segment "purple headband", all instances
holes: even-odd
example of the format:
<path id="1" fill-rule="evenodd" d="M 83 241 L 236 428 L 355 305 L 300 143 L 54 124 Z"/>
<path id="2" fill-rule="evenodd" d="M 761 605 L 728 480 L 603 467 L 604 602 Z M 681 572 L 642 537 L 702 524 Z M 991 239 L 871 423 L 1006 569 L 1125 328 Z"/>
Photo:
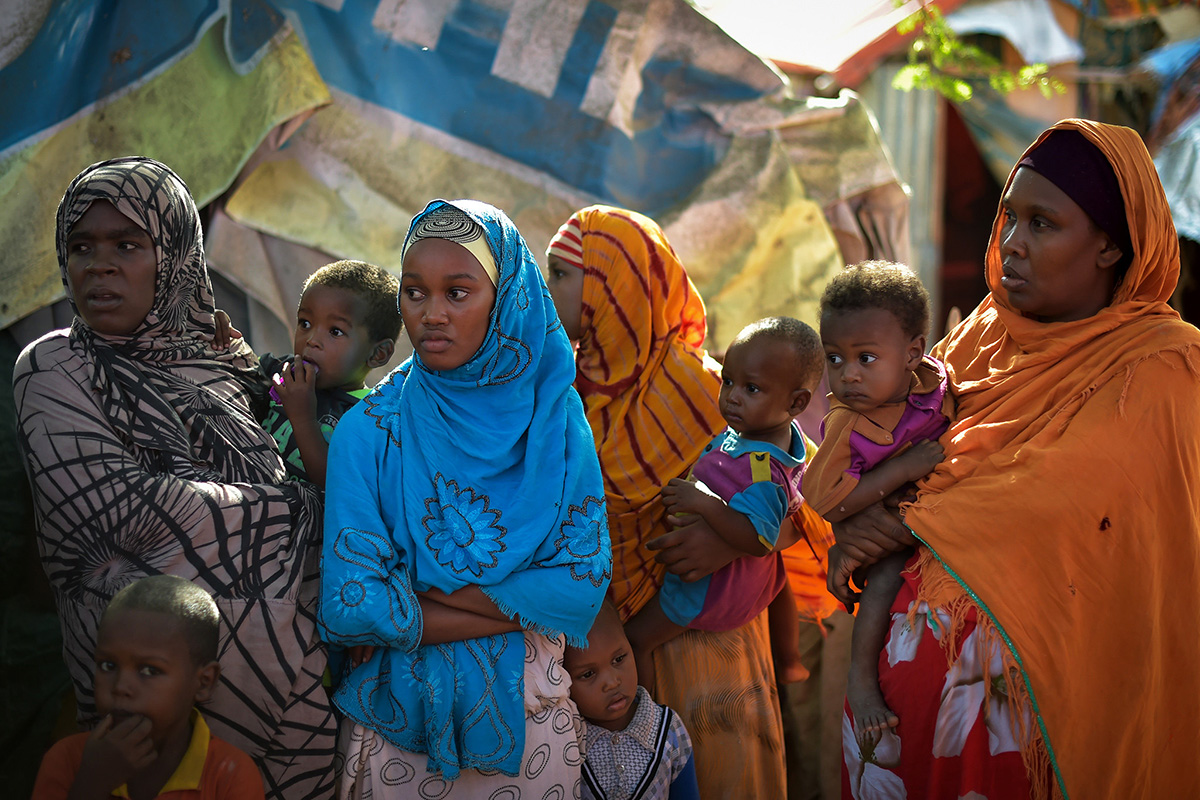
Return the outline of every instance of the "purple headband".
<path id="1" fill-rule="evenodd" d="M 1078 131 L 1073 129 L 1060 129 L 1054 131 L 1038 146 L 1018 163 L 1018 167 L 1028 167 L 1049 180 L 1083 209 L 1100 230 L 1104 231 L 1122 251 L 1126 259 L 1132 257 L 1132 247 L 1121 189 L 1113 168 L 1099 148 Z"/>

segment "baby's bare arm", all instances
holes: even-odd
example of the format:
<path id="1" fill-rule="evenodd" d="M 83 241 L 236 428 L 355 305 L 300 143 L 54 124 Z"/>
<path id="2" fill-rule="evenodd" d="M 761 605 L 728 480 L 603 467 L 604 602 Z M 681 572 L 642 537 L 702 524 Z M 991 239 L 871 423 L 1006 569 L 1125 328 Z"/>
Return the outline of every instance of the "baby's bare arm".
<path id="1" fill-rule="evenodd" d="M 327 471 L 328 447 L 317 416 L 316 380 L 317 372 L 316 367 L 296 357 L 290 364 L 285 364 L 280 375 L 282 383 L 276 384 L 275 390 L 293 429 L 293 436 L 301 457 L 309 481 L 321 487 L 325 487 Z"/>
<path id="2" fill-rule="evenodd" d="M 920 479 L 929 473 L 944 457 L 944 450 L 938 442 L 924 439 L 903 453 L 885 461 L 862 475 L 854 489 L 833 509 L 823 516 L 831 522 L 839 522 L 851 515 L 882 499 L 906 484 Z"/>
<path id="3" fill-rule="evenodd" d="M 691 482 L 674 478 L 662 491 L 663 501 L 672 515 L 694 514 L 700 516 L 724 542 L 744 554 L 758 556 L 764 555 L 770 549 L 764 547 L 752 522 L 746 515 L 733 509 L 722 499 L 701 489 Z"/>

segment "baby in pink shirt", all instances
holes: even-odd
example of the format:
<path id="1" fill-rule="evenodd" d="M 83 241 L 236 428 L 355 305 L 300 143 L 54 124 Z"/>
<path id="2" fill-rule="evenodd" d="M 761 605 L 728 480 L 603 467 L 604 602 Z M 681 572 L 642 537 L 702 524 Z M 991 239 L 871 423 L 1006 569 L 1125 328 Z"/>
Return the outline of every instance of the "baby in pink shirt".
<path id="1" fill-rule="evenodd" d="M 924 353 L 929 322 L 929 296 L 915 275 L 904 265 L 874 261 L 849 267 L 829 282 L 820 301 L 820 331 L 831 392 L 831 408 L 822 425 L 823 441 L 805 471 L 802 488 L 810 507 L 831 522 L 839 522 L 928 474 L 942 460 L 943 450 L 937 439 L 946 431 L 953 409 L 944 365 Z M 862 566 L 835 544 L 829 551 L 828 579 L 830 591 L 852 611 L 856 599 L 860 605 L 852 636 L 851 665 L 847 695 L 858 736 L 877 740 L 884 729 L 897 726 L 899 719 L 885 704 L 878 683 L 878 658 L 886 637 L 891 607 L 902 582 L 901 573 L 910 553 L 898 553 L 864 569 L 865 588 L 860 597 L 849 588 L 850 577 Z"/>

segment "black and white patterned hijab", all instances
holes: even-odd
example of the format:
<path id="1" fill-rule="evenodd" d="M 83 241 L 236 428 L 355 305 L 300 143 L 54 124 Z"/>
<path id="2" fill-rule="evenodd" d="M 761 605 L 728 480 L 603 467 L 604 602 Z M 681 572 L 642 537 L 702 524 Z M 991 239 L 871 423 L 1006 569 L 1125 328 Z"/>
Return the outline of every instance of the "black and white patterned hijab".
<path id="1" fill-rule="evenodd" d="M 241 339 L 224 352 L 213 349 L 214 300 L 203 249 L 202 229 L 193 198 L 182 179 L 165 165 L 146 157 L 125 157 L 92 164 L 72 181 L 59 205 L 56 221 L 56 248 L 64 286 L 76 312 L 70 336 L 74 348 L 86 361 L 103 410 L 118 431 L 140 450 L 155 452 L 173 462 L 180 458 L 216 466 L 232 458 L 221 451 L 232 446 L 255 451 L 269 439 L 248 413 L 250 398 L 260 383 L 255 355 Z M 106 201 L 148 233 L 154 245 L 157 264 L 154 303 L 145 320 L 129 335 L 98 334 L 78 315 L 67 274 L 67 239 L 73 227 L 97 199 Z M 252 471 L 273 470 L 272 459 L 264 454 Z"/>

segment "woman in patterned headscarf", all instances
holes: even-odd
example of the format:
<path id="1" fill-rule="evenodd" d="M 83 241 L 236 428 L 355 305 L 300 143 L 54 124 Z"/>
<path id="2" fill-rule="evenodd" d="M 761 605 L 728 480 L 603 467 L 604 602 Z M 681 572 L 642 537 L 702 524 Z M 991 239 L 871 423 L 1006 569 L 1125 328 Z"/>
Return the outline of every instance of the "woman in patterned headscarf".
<path id="1" fill-rule="evenodd" d="M 323 797 L 330 792 L 335 724 L 322 680 L 326 660 L 315 629 L 315 571 L 320 525 L 320 497 L 310 485 L 288 481 L 273 439 L 259 426 L 250 410 L 256 360 L 244 343 L 225 353 L 213 350 L 213 297 L 204 257 L 200 221 L 187 187 L 171 169 L 151 159 L 131 157 L 94 164 L 71 182 L 58 209 L 56 247 L 64 284 L 77 315 L 70 329 L 48 333 L 21 353 L 14 376 L 20 438 L 36 505 L 41 558 L 56 598 L 64 636 L 64 655 L 75 685 L 80 724 L 91 728 L 97 721 L 92 692 L 93 652 L 99 618 L 108 600 L 121 588 L 145 575 L 167 573 L 192 580 L 213 594 L 222 613 L 221 684 L 205 714 L 215 733 L 252 755 L 263 772 L 269 797 Z"/>
<path id="2" fill-rule="evenodd" d="M 604 477 L 614 560 L 611 594 L 625 621 L 637 613 L 662 585 L 665 569 L 647 544 L 673 531 L 659 496 L 662 488 L 673 478 L 683 477 L 725 423 L 719 411 L 720 367 L 701 349 L 707 332 L 704 304 L 658 224 L 639 213 L 595 205 L 577 212 L 561 228 L 547 248 L 551 289 L 565 329 L 578 343 L 576 385 L 583 397 Z M 697 773 L 702 796 L 780 797 L 785 793 L 781 720 L 765 615 L 741 628 L 721 633 L 690 631 L 655 650 L 656 686 L 651 688 L 656 700 L 672 707 L 683 718 L 694 742 Z M 711 542 L 713 551 L 726 547 L 714 533 Z"/>
<path id="3" fill-rule="evenodd" d="M 600 472 L 581 402 L 573 387 L 572 354 L 535 260 L 511 221 L 501 211 L 480 202 L 435 200 L 413 222 L 402 254 L 400 311 L 415 353 L 342 418 L 331 443 L 320 619 L 327 640 L 351 648 L 352 666 L 334 697 L 345 717 L 338 750 L 345 763 L 339 796 L 500 798 L 578 796 L 581 764 L 578 717 L 562 667 L 565 643 L 582 644 L 609 583 L 611 560 Z"/>

